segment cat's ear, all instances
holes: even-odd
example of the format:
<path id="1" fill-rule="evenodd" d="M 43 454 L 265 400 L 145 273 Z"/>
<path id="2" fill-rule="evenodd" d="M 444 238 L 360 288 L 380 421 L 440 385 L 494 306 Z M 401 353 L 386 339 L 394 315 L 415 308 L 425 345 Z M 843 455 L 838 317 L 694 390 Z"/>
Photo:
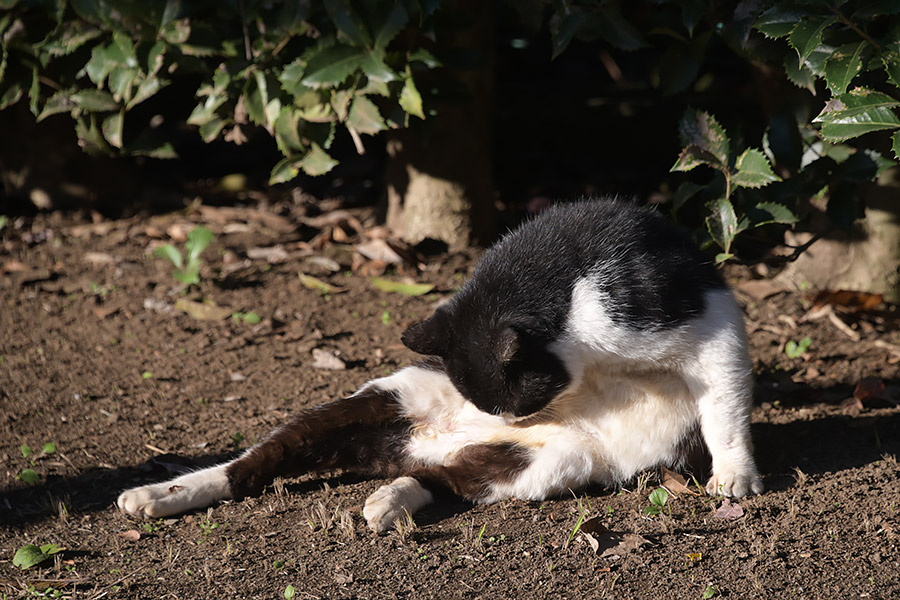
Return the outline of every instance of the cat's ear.
<path id="1" fill-rule="evenodd" d="M 442 312 L 438 311 L 426 320 L 408 327 L 401 335 L 401 340 L 406 347 L 413 351 L 423 355 L 446 357 L 447 351 L 447 326 Z"/>
<path id="2" fill-rule="evenodd" d="M 495 341 L 495 349 L 499 362 L 504 365 L 510 363 L 516 356 L 520 349 L 520 336 L 518 332 L 511 327 L 506 327 L 500 331 Z"/>

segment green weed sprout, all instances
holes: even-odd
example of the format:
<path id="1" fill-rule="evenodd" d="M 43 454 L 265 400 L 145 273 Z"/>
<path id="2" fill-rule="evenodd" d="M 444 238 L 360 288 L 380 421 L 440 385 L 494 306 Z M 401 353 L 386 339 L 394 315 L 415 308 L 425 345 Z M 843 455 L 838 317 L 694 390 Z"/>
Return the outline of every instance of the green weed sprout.
<path id="1" fill-rule="evenodd" d="M 166 244 L 157 248 L 154 253 L 158 257 L 169 261 L 173 266 L 172 273 L 176 280 L 186 285 L 199 284 L 199 272 L 201 264 L 200 256 L 204 250 L 214 239 L 214 234 L 208 229 L 202 226 L 195 226 L 189 233 L 186 240 L 184 257 L 172 244 Z"/>
<path id="2" fill-rule="evenodd" d="M 665 488 L 660 487 L 650 493 L 649 498 L 650 505 L 644 509 L 644 513 L 649 516 L 654 516 L 659 514 L 666 505 L 669 494 Z M 670 514 L 671 518 L 671 512 L 669 508 Z"/>
<path id="3" fill-rule="evenodd" d="M 798 342 L 791 340 L 787 342 L 784 348 L 785 354 L 790 358 L 795 359 L 800 357 L 807 351 L 811 344 L 811 337 L 805 337 Z"/>

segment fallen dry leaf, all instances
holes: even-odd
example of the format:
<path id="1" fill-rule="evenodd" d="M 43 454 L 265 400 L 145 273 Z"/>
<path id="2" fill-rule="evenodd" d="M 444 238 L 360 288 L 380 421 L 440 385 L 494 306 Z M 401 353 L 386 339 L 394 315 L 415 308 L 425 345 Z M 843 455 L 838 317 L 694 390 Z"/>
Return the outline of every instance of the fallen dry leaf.
<path id="1" fill-rule="evenodd" d="M 824 290 L 816 295 L 813 301 L 813 308 L 819 307 L 827 304 L 838 307 L 851 312 L 871 310 L 884 303 L 882 294 L 873 294 L 864 292 L 845 290 Z"/>
<path id="2" fill-rule="evenodd" d="M 731 502 L 731 499 L 725 498 L 722 502 L 721 506 L 717 509 L 714 515 L 715 518 L 726 519 L 735 519 L 743 516 L 744 512 L 743 508 L 740 504 Z"/>
<path id="3" fill-rule="evenodd" d="M 680 493 L 685 493 L 691 495 L 699 495 L 698 491 L 688 486 L 684 477 L 673 471 L 661 466 L 661 486 L 671 493 L 677 496 Z"/>
<path id="4" fill-rule="evenodd" d="M 118 534 L 121 538 L 131 541 L 135 542 L 139 540 L 141 535 L 139 531 L 132 529 L 128 529 L 130 530 L 123 531 Z"/>
<path id="5" fill-rule="evenodd" d="M 82 258 L 87 263 L 96 266 L 108 265 L 116 263 L 113 256 L 107 253 L 99 252 L 85 252 Z"/>
<path id="6" fill-rule="evenodd" d="M 289 257 L 289 255 L 280 244 L 272 247 L 255 247 L 247 250 L 247 256 L 252 259 L 263 259 L 271 264 L 275 264 L 287 261 Z"/>
<path id="7" fill-rule="evenodd" d="M 585 540 L 591 547 L 594 552 L 602 557 L 615 556 L 631 552 L 650 542 L 638 534 L 634 533 L 624 533 L 609 531 L 601 522 L 598 516 L 581 523 L 580 531 Z"/>
<path id="8" fill-rule="evenodd" d="M 346 369 L 346 364 L 332 352 L 318 348 L 313 348 L 312 351 L 313 361 L 312 366 L 315 368 L 327 370 L 342 370 Z"/>
<path id="9" fill-rule="evenodd" d="M 318 291 L 322 294 L 335 294 L 345 292 L 345 289 L 336 287 L 310 275 L 307 275 L 301 272 L 298 275 L 301 282 L 305 287 Z"/>
<path id="10" fill-rule="evenodd" d="M 199 320 L 222 320 L 231 316 L 233 312 L 230 308 L 218 306 L 214 304 L 196 302 L 182 298 L 176 301 L 175 308 L 182 311 Z"/>
<path id="11" fill-rule="evenodd" d="M 887 391 L 883 381 L 875 377 L 864 377 L 858 383 L 854 390 L 853 399 L 858 403 L 860 407 L 879 408 L 897 406 L 897 402 Z"/>

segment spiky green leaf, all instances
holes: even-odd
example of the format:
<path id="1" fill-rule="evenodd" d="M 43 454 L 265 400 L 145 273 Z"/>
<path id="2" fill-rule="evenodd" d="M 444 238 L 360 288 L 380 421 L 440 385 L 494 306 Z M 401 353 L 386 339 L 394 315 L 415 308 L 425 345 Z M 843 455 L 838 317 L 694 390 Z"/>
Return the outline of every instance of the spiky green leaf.
<path id="1" fill-rule="evenodd" d="M 893 133 L 892 138 L 892 150 L 895 158 L 900 162 L 900 131 Z"/>
<path id="2" fill-rule="evenodd" d="M 836 48 L 833 54 L 826 60 L 824 71 L 826 83 L 833 93 L 837 95 L 843 94 L 853 79 L 860 71 L 863 65 L 863 54 L 870 47 L 867 41 L 862 42 L 845 44 Z"/>
<path id="3" fill-rule="evenodd" d="M 301 82 L 304 86 L 312 88 L 319 88 L 327 86 L 335 86 L 344 82 L 347 77 L 362 67 L 363 60 L 367 54 L 365 50 L 343 45 L 337 45 L 323 49 L 311 57 L 304 70 Z"/>
<path id="4" fill-rule="evenodd" d="M 392 8 L 375 34 L 374 47 L 377 50 L 384 50 L 388 45 L 406 25 L 409 20 L 409 15 L 402 2 L 397 2 Z"/>
<path id="5" fill-rule="evenodd" d="M 821 44 L 823 35 L 826 29 L 837 21 L 837 17 L 831 16 L 813 16 L 797 23 L 791 31 L 788 38 L 790 44 L 798 53 L 800 57 L 804 60 Z"/>
<path id="6" fill-rule="evenodd" d="M 372 47 L 372 39 L 364 21 L 354 8 L 349 0 L 324 0 L 324 4 L 327 12 L 332 21 L 340 33 L 355 46 L 359 46 Z"/>
<path id="7" fill-rule="evenodd" d="M 101 127 L 104 137 L 109 143 L 113 147 L 122 149 L 123 142 L 124 108 L 110 115 L 103 120 Z"/>
<path id="8" fill-rule="evenodd" d="M 760 188 L 777 181 L 782 181 L 773 171 L 768 159 L 761 151 L 753 148 L 748 148 L 738 157 L 735 163 L 735 172 L 731 180 L 734 185 L 747 188 Z"/>
<path id="9" fill-rule="evenodd" d="M 900 102 L 885 94 L 865 88 L 855 88 L 849 92 L 829 100 L 824 109 L 813 121 L 822 123 L 821 134 L 828 141 L 837 142 L 857 137 L 873 131 L 900 128 L 900 118 L 893 109 L 900 106 Z"/>
<path id="10" fill-rule="evenodd" d="M 713 116 L 706 112 L 688 108 L 679 123 L 679 136 L 684 147 L 695 146 L 701 150 L 713 156 L 718 163 L 726 165 L 728 161 L 730 141 L 724 129 Z"/>
<path id="11" fill-rule="evenodd" d="M 881 59 L 889 80 L 895 86 L 900 88 L 900 41 L 895 41 L 882 47 Z"/>
<path id="12" fill-rule="evenodd" d="M 738 232 L 738 220 L 731 202 L 727 199 L 723 197 L 706 204 L 710 214 L 705 220 L 708 232 L 715 243 L 727 253 L 730 253 L 730 248 L 735 236 Z"/>
<path id="13" fill-rule="evenodd" d="M 807 13 L 804 9 L 796 5 L 791 1 L 778 3 L 762 13 L 753 27 L 769 38 L 775 39 L 787 36 Z"/>
<path id="14" fill-rule="evenodd" d="M 368 98 L 362 95 L 357 95 L 353 100 L 346 122 L 347 126 L 361 133 L 368 134 L 374 134 L 387 128 L 382 117 L 377 108 Z"/>
<path id="15" fill-rule="evenodd" d="M 425 119 L 422 99 L 420 94 L 416 87 L 413 79 L 411 75 L 407 74 L 404 84 L 400 94 L 399 101 L 400 107 L 407 113 L 421 119 Z"/>
<path id="16" fill-rule="evenodd" d="M 339 162 L 335 160 L 316 143 L 312 143 L 310 149 L 304 158 L 296 163 L 303 171 L 312 176 L 316 176 L 324 174 L 330 171 Z"/>

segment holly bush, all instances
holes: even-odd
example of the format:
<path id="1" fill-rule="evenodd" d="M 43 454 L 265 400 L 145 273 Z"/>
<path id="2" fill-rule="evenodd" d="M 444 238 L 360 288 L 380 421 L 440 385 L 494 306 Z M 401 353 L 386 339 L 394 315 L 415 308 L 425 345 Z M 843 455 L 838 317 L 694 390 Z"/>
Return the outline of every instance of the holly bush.
<path id="1" fill-rule="evenodd" d="M 705 0 L 660 0 L 650 3 L 588 0 L 555 4 L 550 23 L 554 55 L 560 54 L 574 39 L 606 45 L 618 51 L 651 53 L 654 59 L 647 74 L 662 94 L 676 98 L 703 85 L 702 68 L 713 53 L 726 49 L 747 60 L 771 65 L 796 87 L 771 115 L 763 138 L 752 145 L 740 135 L 730 135 L 711 113 L 688 107 L 678 126 L 683 148 L 671 171 L 686 172 L 701 166 L 712 170 L 712 178 L 683 181 L 673 196 L 675 213 L 690 201 L 705 204 L 707 238 L 721 248 L 719 260 L 729 259 L 736 235 L 761 224 L 797 222 L 805 200 L 815 196 L 824 201 L 833 227 L 848 230 L 861 213 L 860 186 L 873 180 L 900 157 L 900 3 L 895 0 L 751 0 L 712 2 Z M 883 138 L 862 137 L 877 131 L 894 132 L 886 145 Z"/>
<path id="2" fill-rule="evenodd" d="M 271 171 L 271 183 L 288 181 L 302 170 L 311 175 L 326 173 L 337 163 L 328 153 L 338 126 L 344 126 L 362 152 L 362 136 L 405 125 L 410 117 L 426 118 L 415 74 L 439 66 L 433 56 L 402 33 L 411 27 L 426 33 L 437 0 L 312 1 L 211 0 L 0 0 L 0 110 L 25 99 L 37 121 L 61 112 L 72 115 L 80 146 L 90 151 L 170 158 L 176 155 L 170 141 L 154 134 L 152 123 L 130 123 L 134 107 L 151 100 L 177 79 L 195 83 L 196 105 L 187 120 L 207 142 L 220 138 L 240 144 L 247 139 L 243 128 L 254 124 L 271 133 L 284 157 Z"/>

